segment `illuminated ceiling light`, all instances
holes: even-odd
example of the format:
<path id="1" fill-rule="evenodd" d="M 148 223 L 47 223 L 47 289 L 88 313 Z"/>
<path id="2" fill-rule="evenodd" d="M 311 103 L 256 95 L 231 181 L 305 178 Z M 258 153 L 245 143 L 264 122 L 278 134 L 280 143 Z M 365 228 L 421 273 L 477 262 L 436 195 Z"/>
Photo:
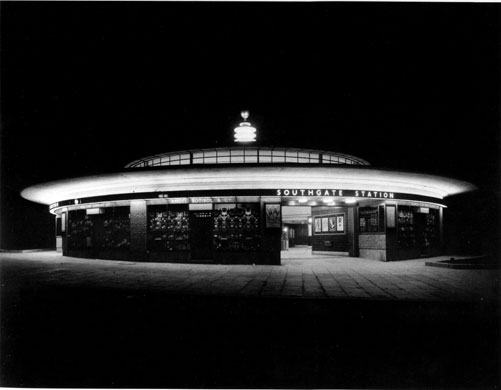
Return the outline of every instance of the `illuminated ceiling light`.
<path id="1" fill-rule="evenodd" d="M 337 204 L 334 202 L 330 202 L 326 204 L 329 206 L 334 206 Z"/>
<path id="2" fill-rule="evenodd" d="M 306 203 L 308 200 L 308 198 L 304 197 L 302 197 L 298 199 L 298 202 L 301 203 Z"/>
<path id="3" fill-rule="evenodd" d="M 350 199 L 346 199 L 345 202 L 345 203 L 349 204 L 353 204 L 357 202 L 357 200 L 353 198 L 348 198 Z"/>
<path id="4" fill-rule="evenodd" d="M 331 204 L 329 205 L 334 205 L 335 203 L 333 198 L 323 198 L 323 202 L 326 203 Z"/>
<path id="5" fill-rule="evenodd" d="M 308 217 L 308 223 L 312 223 L 312 217 Z"/>
<path id="6" fill-rule="evenodd" d="M 244 121 L 239 124 L 239 126 L 234 129 L 235 142 L 240 142 L 244 143 L 251 142 L 256 142 L 256 128 L 252 127 L 250 122 L 245 121 L 249 116 L 249 111 L 241 111 L 241 115 Z"/>

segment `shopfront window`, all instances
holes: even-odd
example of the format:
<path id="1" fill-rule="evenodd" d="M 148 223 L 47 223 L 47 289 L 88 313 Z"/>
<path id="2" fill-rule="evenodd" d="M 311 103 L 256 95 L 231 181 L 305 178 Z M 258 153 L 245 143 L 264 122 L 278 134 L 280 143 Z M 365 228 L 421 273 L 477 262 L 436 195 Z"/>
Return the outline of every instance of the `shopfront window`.
<path id="1" fill-rule="evenodd" d="M 170 205 L 168 210 L 167 205 L 158 205 L 154 206 L 148 206 L 148 219 L 147 223 L 148 229 L 147 233 L 148 249 L 152 251 L 157 251 L 161 252 L 170 251 L 181 251 L 190 249 L 189 238 L 190 227 L 187 207 L 184 205 Z"/>
<path id="2" fill-rule="evenodd" d="M 93 247 L 94 226 L 91 216 L 87 215 L 85 210 L 73 210 L 69 212 L 68 235 L 68 249 L 77 249 L 81 250 L 88 249 Z"/>
<path id="3" fill-rule="evenodd" d="M 359 207 L 359 233 L 373 233 L 384 232 L 384 206 L 374 206 L 370 207 Z"/>
<path id="4" fill-rule="evenodd" d="M 103 238 L 102 247 L 108 249 L 128 249 L 130 245 L 130 208 L 128 207 L 115 207 L 105 208 L 102 215 L 103 223 Z"/>
<path id="5" fill-rule="evenodd" d="M 217 251 L 255 251 L 259 249 L 260 245 L 260 227 L 259 204 L 250 204 L 215 204 L 213 214 L 213 248 Z"/>
<path id="6" fill-rule="evenodd" d="M 439 210 L 434 208 L 399 205 L 398 208 L 398 245 L 401 247 L 417 247 L 424 248 L 437 246 L 439 243 Z"/>

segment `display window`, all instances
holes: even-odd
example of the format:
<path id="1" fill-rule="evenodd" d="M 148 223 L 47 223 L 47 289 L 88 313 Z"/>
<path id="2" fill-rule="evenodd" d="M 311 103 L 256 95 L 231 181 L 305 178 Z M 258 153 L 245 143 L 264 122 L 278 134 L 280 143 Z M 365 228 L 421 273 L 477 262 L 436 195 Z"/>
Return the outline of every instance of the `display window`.
<path id="1" fill-rule="evenodd" d="M 345 233 L 345 214 L 334 214 L 332 215 L 320 216 L 314 217 L 314 234 L 337 233 Z"/>
<path id="2" fill-rule="evenodd" d="M 98 249 L 129 249 L 130 243 L 130 207 L 110 207 L 108 208 L 73 210 L 69 212 L 68 216 L 69 220 L 68 225 L 68 248 L 77 250 Z M 90 213 L 90 210 L 99 210 L 99 213 Z"/>
<path id="3" fill-rule="evenodd" d="M 439 210 L 435 209 L 429 209 L 427 213 L 425 213 L 425 227 L 423 233 L 424 237 L 423 238 L 424 242 L 423 243 L 425 247 L 430 247 L 439 245 L 440 240 L 439 233 Z"/>
<path id="4" fill-rule="evenodd" d="M 373 206 L 369 207 L 359 207 L 359 231 L 361 234 L 366 233 L 377 233 L 385 231 L 384 218 L 384 206 Z"/>
<path id="5" fill-rule="evenodd" d="M 439 210 L 432 208 L 398 205 L 398 245 L 403 248 L 408 247 L 417 247 L 424 248 L 437 246 L 439 243 Z"/>
<path id="6" fill-rule="evenodd" d="M 261 240 L 260 229 L 259 204 L 247 203 L 249 204 L 216 204 L 214 208 L 213 215 L 214 228 L 213 229 L 213 248 L 217 251 L 255 251 L 259 249 Z"/>
<path id="7" fill-rule="evenodd" d="M 68 237 L 68 249 L 77 249 L 79 250 L 92 248 L 94 244 L 94 224 L 90 216 L 86 214 L 86 210 L 69 210 Z"/>
<path id="8" fill-rule="evenodd" d="M 158 205 L 148 207 L 148 223 L 147 221 L 148 230 L 147 235 L 148 249 L 152 251 L 168 252 L 173 251 L 183 251 L 190 250 L 190 226 L 187 205 Z"/>
<path id="9" fill-rule="evenodd" d="M 315 229 L 315 233 L 320 233 L 322 232 L 321 219 L 322 218 L 315 218 L 314 221 Z"/>
<path id="10" fill-rule="evenodd" d="M 111 207 L 104 209 L 104 213 L 102 214 L 103 222 L 103 238 L 102 247 L 108 249 L 128 249 L 130 245 L 130 207 Z"/>
<path id="11" fill-rule="evenodd" d="M 415 227 L 414 220 L 414 214 L 412 211 L 412 207 L 408 206 L 401 206 L 401 204 L 398 208 L 398 243 L 399 247 L 415 247 L 417 244 Z"/>

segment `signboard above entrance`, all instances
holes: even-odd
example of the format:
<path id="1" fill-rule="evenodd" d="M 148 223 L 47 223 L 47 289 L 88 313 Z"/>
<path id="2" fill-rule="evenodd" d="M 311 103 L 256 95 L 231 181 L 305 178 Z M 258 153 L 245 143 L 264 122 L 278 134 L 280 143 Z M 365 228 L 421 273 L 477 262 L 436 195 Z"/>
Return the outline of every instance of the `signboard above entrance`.
<path id="1" fill-rule="evenodd" d="M 276 189 L 276 195 L 279 196 L 337 196 L 339 197 L 372 198 L 395 199 L 395 192 L 375 191 L 357 190 L 335 189 Z M 398 193 L 397 196 L 398 199 Z"/>

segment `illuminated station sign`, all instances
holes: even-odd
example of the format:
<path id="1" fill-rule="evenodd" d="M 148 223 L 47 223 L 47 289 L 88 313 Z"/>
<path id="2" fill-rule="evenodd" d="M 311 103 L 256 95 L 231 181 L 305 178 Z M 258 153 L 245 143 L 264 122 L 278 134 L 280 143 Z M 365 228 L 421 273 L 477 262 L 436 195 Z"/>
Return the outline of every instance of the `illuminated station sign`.
<path id="1" fill-rule="evenodd" d="M 315 196 L 352 197 L 373 198 L 394 199 L 396 195 L 392 192 L 359 190 L 327 189 L 276 189 L 276 196 Z"/>

